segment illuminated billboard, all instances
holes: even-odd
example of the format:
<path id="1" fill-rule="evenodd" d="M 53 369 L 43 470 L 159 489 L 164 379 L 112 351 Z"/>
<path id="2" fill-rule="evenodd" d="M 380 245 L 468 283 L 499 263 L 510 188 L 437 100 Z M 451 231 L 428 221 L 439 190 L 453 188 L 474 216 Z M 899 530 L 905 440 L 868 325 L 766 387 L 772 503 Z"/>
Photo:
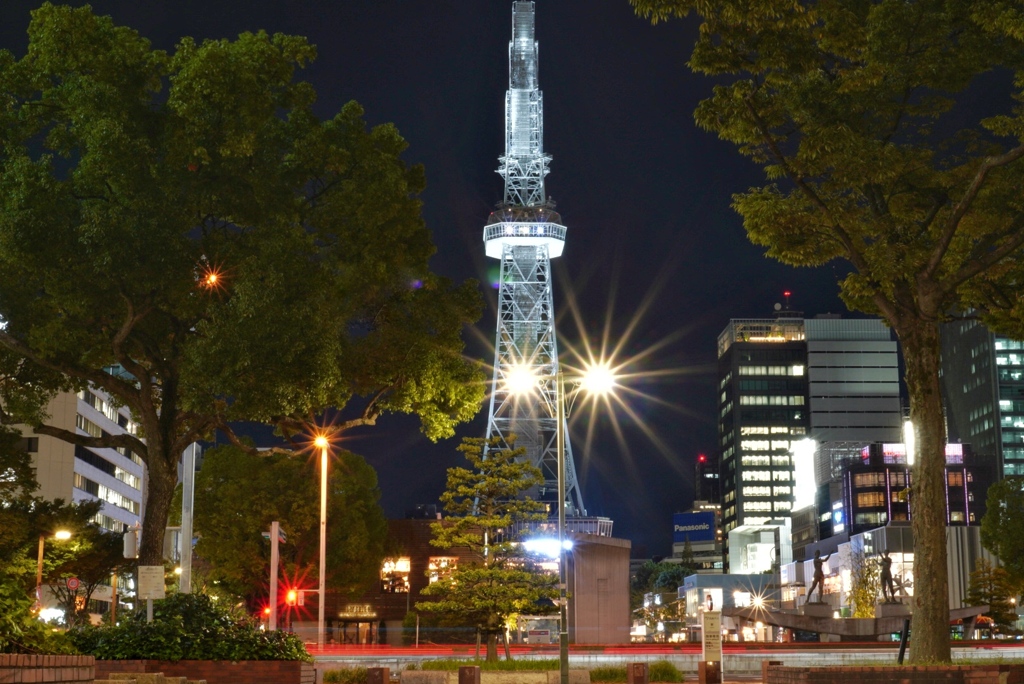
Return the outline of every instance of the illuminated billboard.
<path id="1" fill-rule="evenodd" d="M 696 542 L 714 541 L 716 532 L 715 527 L 715 514 L 711 512 L 700 512 L 696 513 L 676 513 L 673 517 L 673 543 L 685 543 L 688 538 L 691 543 Z"/>

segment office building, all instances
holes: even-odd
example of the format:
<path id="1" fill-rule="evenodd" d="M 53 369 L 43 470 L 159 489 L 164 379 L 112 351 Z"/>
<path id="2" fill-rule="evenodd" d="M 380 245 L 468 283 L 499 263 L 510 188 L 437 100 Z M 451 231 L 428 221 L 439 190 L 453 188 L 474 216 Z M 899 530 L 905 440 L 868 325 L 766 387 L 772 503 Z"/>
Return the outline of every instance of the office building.
<path id="1" fill-rule="evenodd" d="M 832 314 L 805 319 L 802 313 L 780 308 L 773 319 L 733 319 L 719 337 L 719 443 L 723 520 L 727 548 L 731 546 L 733 534 L 758 548 L 727 550 L 731 572 L 758 572 L 788 561 L 791 511 L 815 504 L 815 446 L 823 441 L 860 443 L 900 438 L 901 418 L 897 348 L 890 331 L 878 319 L 843 319 Z M 732 568 L 736 558 L 757 559 L 757 567 Z M 770 559 L 763 547 L 774 540 L 779 540 Z"/>
<path id="2" fill-rule="evenodd" d="M 949 441 L 971 443 L 978 462 L 987 464 L 997 477 L 1024 475 L 1024 343 L 994 334 L 976 320 L 961 320 L 944 325 L 942 332 L 942 379 Z"/>
<path id="3" fill-rule="evenodd" d="M 724 542 L 721 521 L 721 508 L 717 503 L 695 500 L 690 511 L 673 515 L 673 536 L 672 559 L 690 564 L 692 570 L 698 574 L 720 574 L 724 572 L 723 555 Z"/>
<path id="4" fill-rule="evenodd" d="M 863 447 L 861 460 L 845 464 L 842 474 L 819 488 L 819 508 L 828 513 L 827 519 L 823 514 L 820 528 L 822 540 L 841 534 L 853 535 L 888 524 L 909 522 L 913 514 L 913 505 L 909 493 L 912 480 L 911 467 L 908 463 L 904 443 L 874 443 Z M 988 467 L 974 458 L 970 445 L 951 443 L 946 446 L 945 480 L 946 526 L 979 526 L 985 510 L 985 495 L 992 478 Z"/>
<path id="5" fill-rule="evenodd" d="M 39 485 L 36 495 L 48 500 L 61 499 L 70 502 L 101 500 L 104 506 L 94 520 L 103 529 L 119 532 L 141 522 L 144 509 L 143 489 L 144 467 L 139 456 L 124 448 L 101 448 L 77 446 L 47 435 L 37 435 L 27 427 L 23 427 L 23 446 L 30 454 Z M 126 408 L 116 408 L 100 390 L 88 389 L 77 393 L 61 393 L 53 398 L 47 408 L 49 425 L 82 435 L 97 437 L 127 433 L 135 434 L 138 429 Z"/>

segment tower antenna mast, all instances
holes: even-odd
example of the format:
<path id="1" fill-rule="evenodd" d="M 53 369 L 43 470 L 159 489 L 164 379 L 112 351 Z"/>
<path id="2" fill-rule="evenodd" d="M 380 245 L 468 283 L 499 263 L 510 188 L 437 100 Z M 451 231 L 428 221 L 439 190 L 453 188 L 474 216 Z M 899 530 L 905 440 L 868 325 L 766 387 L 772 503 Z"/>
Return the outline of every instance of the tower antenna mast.
<path id="1" fill-rule="evenodd" d="M 487 437 L 500 439 L 504 447 L 514 433 L 517 447 L 526 447 L 526 458 L 542 471 L 545 482 L 533 496 L 552 505 L 552 515 L 560 504 L 570 516 L 586 516 L 576 474 L 566 420 L 558 421 L 556 376 L 559 368 L 550 261 L 563 253 L 566 229 L 545 192 L 545 181 L 551 157 L 543 152 L 543 97 L 538 84 L 538 46 L 535 36 L 535 2 L 513 1 L 511 39 L 509 46 L 509 84 L 505 104 L 505 148 L 498 171 L 505 181 L 504 199 L 490 216 L 483 234 L 487 257 L 499 259 L 498 311 L 493 378 Z M 562 430 L 565 448 L 565 501 L 557 502 L 557 431 Z M 524 396 L 513 393 L 509 380 L 526 373 L 536 380 L 533 390 Z"/>

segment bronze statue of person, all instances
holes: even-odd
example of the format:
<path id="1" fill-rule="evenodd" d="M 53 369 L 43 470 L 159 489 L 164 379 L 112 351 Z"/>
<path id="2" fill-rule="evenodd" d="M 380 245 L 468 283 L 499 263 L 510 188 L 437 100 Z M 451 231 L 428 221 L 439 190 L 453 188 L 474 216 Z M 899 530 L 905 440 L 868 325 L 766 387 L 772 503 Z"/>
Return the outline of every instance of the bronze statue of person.
<path id="1" fill-rule="evenodd" d="M 880 575 L 883 597 L 883 601 L 887 603 L 896 601 L 893 579 L 891 569 L 892 561 L 886 549 L 880 559 L 881 568 Z"/>
<path id="2" fill-rule="evenodd" d="M 808 602 L 814 603 L 813 598 L 814 589 L 817 588 L 819 593 L 817 603 L 822 603 L 824 577 L 823 564 L 831 557 L 832 553 L 828 554 L 825 558 L 821 558 L 820 551 L 816 550 L 813 561 L 814 565 L 813 582 L 807 594 L 808 598 Z"/>

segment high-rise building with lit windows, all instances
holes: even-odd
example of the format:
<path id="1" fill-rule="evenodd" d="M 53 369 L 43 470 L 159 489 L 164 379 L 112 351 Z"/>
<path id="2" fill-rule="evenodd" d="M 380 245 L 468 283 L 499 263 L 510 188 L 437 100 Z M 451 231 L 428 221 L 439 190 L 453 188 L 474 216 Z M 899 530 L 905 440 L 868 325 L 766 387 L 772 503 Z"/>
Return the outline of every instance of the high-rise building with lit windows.
<path id="1" fill-rule="evenodd" d="M 119 532 L 141 522 L 144 508 L 143 487 L 145 468 L 139 456 L 124 448 L 100 448 L 75 445 L 48 435 L 37 435 L 27 427 L 23 427 L 22 447 L 29 453 L 39 486 L 38 495 L 46 500 L 62 499 L 69 502 L 100 500 L 104 505 L 94 521 L 102 528 Z M 77 393 L 60 393 L 53 398 L 47 408 L 50 418 L 46 424 L 80 435 L 98 437 L 136 432 L 138 427 L 131 419 L 128 409 L 115 407 L 102 392 L 96 389 L 88 389 Z"/>
<path id="2" fill-rule="evenodd" d="M 977 461 L 988 466 L 997 477 L 1024 475 L 1024 342 L 994 334 L 977 320 L 962 320 L 946 324 L 942 332 L 942 377 L 949 441 L 968 443 L 972 446 Z"/>
<path id="3" fill-rule="evenodd" d="M 770 319 L 733 319 L 718 338 L 719 372 L 718 423 L 723 522 L 731 571 L 761 572 L 780 562 L 788 562 L 792 510 L 815 505 L 815 446 L 824 442 L 866 443 L 899 440 L 902 418 L 900 399 L 897 346 L 890 331 L 878 319 L 844 319 L 832 314 L 805 319 L 802 313 L 786 309 Z M 735 538 L 745 548 L 736 548 Z"/>
<path id="4" fill-rule="evenodd" d="M 781 312 L 775 319 L 733 319 L 718 338 L 719 373 L 718 430 L 721 474 L 723 531 L 727 534 L 738 527 L 763 525 L 774 519 L 789 517 L 793 502 L 794 472 L 791 456 L 791 441 L 805 439 L 809 428 L 806 334 L 803 317 L 797 312 Z"/>

